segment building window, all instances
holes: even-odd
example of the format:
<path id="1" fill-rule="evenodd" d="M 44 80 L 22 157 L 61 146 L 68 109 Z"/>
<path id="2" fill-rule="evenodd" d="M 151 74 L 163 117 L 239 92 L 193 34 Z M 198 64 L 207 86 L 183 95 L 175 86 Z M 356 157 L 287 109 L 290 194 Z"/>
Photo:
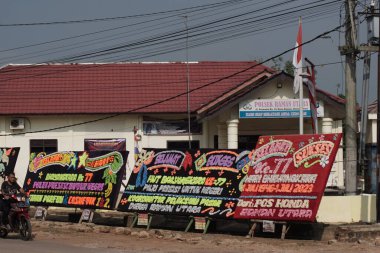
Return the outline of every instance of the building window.
<path id="1" fill-rule="evenodd" d="M 57 143 L 57 139 L 34 139 L 30 140 L 30 152 L 33 153 L 37 153 L 41 152 L 50 153 L 57 152 L 57 147 L 58 147 Z"/>
<path id="2" fill-rule="evenodd" d="M 167 141 L 167 149 L 175 149 L 173 150 L 180 149 L 188 149 L 189 145 L 189 142 L 187 141 Z M 192 149 L 199 149 L 200 145 L 199 141 L 191 141 L 191 145 Z"/>
<path id="3" fill-rule="evenodd" d="M 84 150 L 87 151 L 125 151 L 126 149 L 126 139 L 124 138 L 120 138 L 116 139 L 84 139 Z"/>
<path id="4" fill-rule="evenodd" d="M 260 135 L 239 135 L 238 138 L 238 149 L 251 150 L 255 149 L 256 145 L 258 141 L 258 139 Z"/>
<path id="5" fill-rule="evenodd" d="M 218 144 L 219 140 L 219 139 L 218 135 L 214 135 L 214 149 L 218 149 L 219 145 L 218 146 L 219 142 Z"/>
<path id="6" fill-rule="evenodd" d="M 146 135 L 169 135 L 188 134 L 188 119 L 158 119 L 147 117 L 143 117 L 143 133 Z M 197 121 L 195 117 L 190 120 L 190 128 L 191 134 L 202 134 L 202 124 Z"/>

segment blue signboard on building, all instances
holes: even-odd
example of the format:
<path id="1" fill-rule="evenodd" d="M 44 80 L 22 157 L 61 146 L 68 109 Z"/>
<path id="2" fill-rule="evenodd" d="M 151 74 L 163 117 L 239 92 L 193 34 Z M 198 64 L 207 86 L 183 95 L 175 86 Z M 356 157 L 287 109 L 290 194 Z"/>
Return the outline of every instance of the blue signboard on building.
<path id="1" fill-rule="evenodd" d="M 239 118 L 298 118 L 300 114 L 299 105 L 299 99 L 257 99 L 240 103 L 239 108 Z M 311 117 L 310 103 L 309 99 L 303 99 L 303 117 Z M 323 116 L 323 107 L 318 109 L 318 117 Z"/>

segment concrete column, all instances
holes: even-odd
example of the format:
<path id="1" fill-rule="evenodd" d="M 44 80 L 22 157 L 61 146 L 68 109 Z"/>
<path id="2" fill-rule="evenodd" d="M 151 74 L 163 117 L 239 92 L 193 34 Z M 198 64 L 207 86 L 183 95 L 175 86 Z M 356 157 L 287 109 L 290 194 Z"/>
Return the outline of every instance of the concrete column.
<path id="1" fill-rule="evenodd" d="M 333 119 L 331 118 L 322 118 L 322 133 L 325 134 L 329 134 L 333 132 L 332 130 L 334 129 L 332 129 L 333 123 Z"/>
<path id="2" fill-rule="evenodd" d="M 227 120 L 227 144 L 228 149 L 237 149 L 238 147 L 238 128 L 239 120 L 237 119 Z"/>
<path id="3" fill-rule="evenodd" d="M 208 125 L 208 121 L 203 121 L 202 124 L 202 135 L 201 148 L 210 148 L 209 145 L 209 136 Z"/>
<path id="4" fill-rule="evenodd" d="M 1 144 L 0 146 L 7 147 L 6 138 L 5 133 L 6 135 L 6 121 L 5 117 L 1 116 L 3 117 L 0 117 L 0 135 L 1 133 L 0 140 L 0 144 Z"/>
<path id="5" fill-rule="evenodd" d="M 225 124 L 223 123 L 221 123 L 217 125 L 218 133 L 218 148 L 220 149 L 227 148 L 227 128 Z"/>

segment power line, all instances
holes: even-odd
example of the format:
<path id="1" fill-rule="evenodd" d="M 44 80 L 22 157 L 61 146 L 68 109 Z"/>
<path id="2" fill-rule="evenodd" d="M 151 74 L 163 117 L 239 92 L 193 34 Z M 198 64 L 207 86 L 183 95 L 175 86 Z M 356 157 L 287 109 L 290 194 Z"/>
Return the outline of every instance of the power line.
<path id="1" fill-rule="evenodd" d="M 180 30 L 163 34 L 158 36 L 153 36 L 144 40 L 132 43 L 124 44 L 117 45 L 111 48 L 100 49 L 95 51 L 90 51 L 78 56 L 67 57 L 66 59 L 60 59 L 63 61 L 74 61 L 79 59 L 77 58 L 92 56 L 95 54 L 106 53 L 110 53 L 111 51 L 120 50 L 134 46 L 143 44 L 144 46 L 148 43 L 154 43 L 161 42 L 166 40 L 173 41 L 181 39 L 184 39 L 185 33 L 186 32 L 184 29 L 180 29 Z M 221 23 L 248 15 L 259 11 L 271 9 L 275 6 L 281 5 L 293 2 L 296 0 L 289 0 L 276 5 L 264 7 L 258 10 L 249 11 L 244 13 L 224 18 L 217 20 L 204 24 L 200 24 L 189 28 L 189 33 L 205 30 L 203 34 L 207 34 L 211 33 L 207 29 L 219 27 L 226 24 Z M 252 21 L 251 18 L 244 18 L 246 19 L 236 21 L 232 21 L 228 24 L 238 23 L 228 28 L 233 28 L 242 25 L 241 21 L 247 21 L 243 24 L 251 24 L 258 21 L 256 20 Z M 260 16 L 270 16 L 262 19 L 268 19 L 272 17 L 282 16 L 287 14 L 296 12 L 293 7 L 291 11 L 283 14 L 273 15 L 273 12 L 266 14 Z M 336 0 L 334 1 L 309 7 L 301 8 L 299 11 L 317 7 L 336 2 L 340 2 L 342 0 Z M 328 1 L 326 0 L 319 0 L 314 2 L 315 3 Z M 314 3 L 309 3 L 304 5 L 305 6 L 313 4 Z M 188 37 L 193 37 L 196 35 L 191 35 Z"/>
<path id="2" fill-rule="evenodd" d="M 171 20 L 153 25 L 150 25 L 125 32 L 118 33 L 113 35 L 105 36 L 98 38 L 81 41 L 76 43 L 72 43 L 68 45 L 60 46 L 52 48 L 26 53 L 13 56 L 2 57 L 3 61 L 8 59 L 15 60 L 22 60 L 34 58 L 48 55 L 52 54 L 66 51 L 87 46 L 125 38 L 125 37 L 138 35 L 144 32 L 149 32 L 156 31 L 162 29 L 166 29 L 169 25 L 174 24 L 178 24 L 178 19 L 174 20 Z M 196 20 L 207 18 L 210 16 L 211 12 L 221 9 L 229 8 L 229 5 L 225 6 L 223 6 L 209 10 L 207 10 L 189 15 L 188 16 L 193 18 L 197 17 Z M 267 1 L 268 0 L 263 0 L 259 2 L 250 3 L 246 5 L 235 7 L 229 11 L 237 10 L 242 8 L 246 8 L 252 5 L 256 5 Z M 213 16 L 226 12 L 225 10 L 220 12 L 212 13 Z M 40 55 L 37 53 L 42 53 L 54 50 L 55 49 L 62 49 L 58 50 Z M 245 0 L 240 3 L 249 2 L 253 0 Z M 207 14 L 206 16 L 196 17 L 202 14 Z M 21 58 L 23 56 L 27 56 L 30 55 L 32 56 Z M 122 34 L 126 34 L 127 35 L 119 36 Z M 173 17 L 177 18 L 177 14 Z M 77 45 L 82 44 L 82 47 Z M 132 33 L 136 31 L 138 33 Z M 92 43 L 86 43 L 90 41 Z M 68 48 L 64 50 L 63 48 Z"/>
<path id="3" fill-rule="evenodd" d="M 93 35 L 121 29 L 128 27 L 135 26 L 161 20 L 179 16 L 178 15 L 178 13 L 169 16 L 161 17 L 156 18 L 145 21 L 141 21 L 136 23 L 111 28 L 77 35 L 66 37 L 48 41 L 31 44 L 2 50 L 0 50 L 0 54 L 2 52 L 6 52 L 13 51 L 26 48 L 39 46 L 64 41 Z M 202 6 L 202 4 L 199 8 L 192 11 L 186 12 L 187 13 L 191 13 L 199 11 L 203 11 L 205 10 L 215 8 L 212 6 L 207 6 L 209 5 Z M 217 5 L 219 5 L 223 3 L 228 6 L 227 3 L 242 2 L 251 1 L 253 0 L 228 0 Z"/>
<path id="4" fill-rule="evenodd" d="M 127 27 L 134 26 L 147 23 L 169 18 L 171 17 L 175 17 L 179 14 L 174 14 L 169 16 L 157 18 L 146 21 L 142 21 L 137 23 L 132 23 L 134 24 L 120 26 L 102 30 L 97 31 L 78 35 L 66 37 L 49 41 L 32 44 L 21 46 L 3 50 L 0 50 L 0 52 L 5 52 L 17 50 L 32 47 L 44 45 L 59 42 L 77 38 L 93 35 L 116 30 L 121 29 Z M 205 7 L 199 6 L 198 9 L 201 10 L 208 9 L 213 7 L 207 7 L 207 5 L 203 6 Z M 231 1 L 222 2 L 224 3 L 228 2 L 245 1 L 253 1 L 251 0 L 229 0 Z M 195 12 L 199 10 L 195 10 L 190 12 Z"/>
<path id="5" fill-rule="evenodd" d="M 74 49 L 97 44 L 124 38 L 141 34 L 144 32 L 150 32 L 165 29 L 172 24 L 178 24 L 177 15 L 168 17 L 169 18 L 175 18 L 175 20 L 171 20 L 164 22 L 159 22 L 158 24 L 150 25 L 140 28 L 140 27 L 133 30 L 128 31 L 119 33 L 113 35 L 103 36 L 99 38 L 91 39 L 74 43 L 67 45 L 41 50 L 36 51 L 13 56 L 2 57 L 3 61 L 8 59 L 15 60 L 22 60 L 34 58 L 48 55 L 52 54 L 66 51 Z M 202 12 L 198 12 L 187 16 L 196 17 L 196 19 L 197 20 L 208 18 L 212 12 L 222 9 L 228 8 L 231 6 L 227 5 L 227 6 L 223 5 L 223 6 L 215 8 L 210 10 L 206 9 L 206 10 L 202 9 Z M 267 1 L 264 0 L 263 1 L 252 3 L 234 8 L 231 10 L 235 10 L 243 8 L 247 8 L 249 6 L 256 5 Z M 48 53 L 38 55 L 38 53 L 42 53 L 54 50 L 55 49 L 62 49 Z M 238 2 L 244 4 L 242 3 L 253 1 L 251 0 L 242 0 Z M 212 13 L 213 16 L 219 14 L 226 12 L 226 11 Z M 33 56 L 21 58 L 19 57 L 31 55 Z M 201 15 L 203 14 L 208 14 L 205 16 L 197 17 Z M 119 36 L 124 33 L 126 35 Z M 82 44 L 82 47 L 77 45 Z M 64 50 L 63 48 L 68 48 Z"/>
<path id="6" fill-rule="evenodd" d="M 67 72 L 78 71 L 86 69 L 91 68 L 99 67 L 99 65 L 81 65 L 81 66 L 74 70 L 72 69 L 66 70 L 54 71 L 46 73 L 31 75 L 33 76 L 28 76 L 28 78 L 38 77 L 43 76 L 49 75 L 62 73 Z M 19 75 L 17 75 L 18 77 L 6 79 L 3 79 L 3 81 L 11 80 L 23 78 L 25 77 L 19 77 Z M 159 52 L 156 54 L 160 54 L 163 52 Z M 20 94 L 20 92 L 17 93 Z M 43 92 L 42 90 L 41 92 Z"/>
<path id="7" fill-rule="evenodd" d="M 168 35 L 167 34 L 156 37 L 151 37 L 151 39 L 146 39 L 142 41 L 137 41 L 134 43 L 130 43 L 126 45 L 121 46 L 94 52 L 92 53 L 88 53 L 84 55 L 71 56 L 71 58 L 61 59 L 61 61 L 66 61 L 82 59 L 89 57 L 89 54 L 98 54 L 95 56 L 105 55 L 111 53 L 108 51 L 113 51 L 117 49 L 124 51 L 123 47 L 124 48 L 131 47 L 135 49 L 137 48 L 146 47 L 145 43 L 150 43 L 150 45 L 158 45 L 165 42 L 166 43 L 172 41 L 176 41 L 182 39 L 177 37 L 183 34 L 183 29 L 178 32 L 171 32 L 169 35 L 174 38 L 168 41 Z M 335 1 L 313 6 L 304 8 L 276 15 L 272 15 L 272 17 L 267 17 L 260 19 L 253 20 L 245 19 L 243 21 L 248 20 L 247 22 L 243 23 L 245 25 L 249 25 L 256 22 L 264 20 L 268 20 L 271 18 L 288 15 L 289 14 L 293 14 L 300 11 L 305 10 L 309 10 L 313 8 L 320 7 L 324 5 L 332 4 L 340 1 Z M 206 27 L 205 32 L 191 35 L 193 36 L 190 37 L 194 37 L 202 35 L 207 35 L 211 32 Z M 231 25 L 226 29 L 235 29 L 242 25 L 242 22 L 235 25 Z M 210 22 L 207 24 L 198 25 L 190 29 L 206 26 L 205 25 L 209 26 Z M 213 31 L 223 31 L 223 28 L 221 28 Z M 177 49 L 175 50 L 170 50 L 169 52 L 177 51 L 181 49 Z M 215 23 L 221 21 L 219 20 L 211 22 L 211 23 Z M 234 21 L 232 23 L 241 22 L 241 21 Z M 321 0 L 317 2 L 323 2 L 326 0 Z M 231 19 L 229 17 L 221 20 Z M 265 14 L 260 16 L 265 16 L 269 14 Z M 222 25 L 214 26 L 215 27 L 219 27 Z M 116 53 L 121 51 L 111 52 Z M 246 15 L 246 13 L 239 15 Z M 202 45 L 198 43 L 197 46 Z M 158 54 L 156 52 L 153 56 Z M 161 40 L 167 40 L 165 41 L 159 41 Z M 151 44 L 156 41 L 158 42 Z M 287 2 L 292 2 L 291 0 Z M 225 35 L 225 33 L 220 33 Z M 143 57 L 147 57 L 146 55 Z M 159 53 L 162 54 L 162 52 Z"/>
<path id="8" fill-rule="evenodd" d="M 181 32 L 172 35 L 159 37 L 145 41 L 119 46 L 111 48 L 83 54 L 78 56 L 70 57 L 66 59 L 61 59 L 65 62 L 82 60 L 89 57 L 98 57 L 104 55 L 119 53 L 123 51 L 128 50 L 140 48 L 144 48 L 148 45 L 150 46 L 159 45 L 163 43 L 174 42 L 184 39 L 184 34 Z M 289 11 L 289 12 L 273 15 L 259 19 L 253 20 L 247 19 L 242 21 L 246 21 L 242 23 L 240 21 L 236 21 L 229 23 L 229 26 L 222 25 L 218 25 L 213 27 L 204 28 L 199 30 L 195 34 L 192 30 L 193 33 L 189 35 L 189 38 L 196 38 L 204 35 L 210 37 L 215 33 L 220 32 L 221 35 L 225 36 L 228 30 L 236 31 L 236 29 L 242 29 L 243 26 L 246 27 L 256 23 L 258 21 L 262 21 L 272 19 L 274 18 L 291 14 L 293 14 L 297 11 Z M 311 8 L 315 8 L 315 6 L 301 9 L 302 10 L 307 10 Z M 210 31 L 211 28 L 218 28 Z"/>
<path id="9" fill-rule="evenodd" d="M 93 123 L 101 121 L 119 116 L 123 114 L 134 112 L 156 105 L 161 104 L 179 97 L 187 94 L 188 92 L 186 91 L 170 97 L 166 99 L 135 108 L 125 113 L 119 113 L 103 117 L 96 119 L 73 124 L 46 129 L 42 130 L 32 131 L 21 133 L 4 134 L 0 135 L 1 136 L 10 136 L 28 134 L 46 132 L 82 125 Z M 215 81 L 210 82 L 201 86 L 189 90 L 189 93 L 199 90 L 219 82 L 225 80 L 256 67 L 270 61 L 283 55 L 294 50 L 299 47 L 310 43 L 332 32 L 336 31 L 342 27 L 342 25 L 340 25 L 315 37 L 314 38 L 304 42 L 300 45 L 286 50 L 280 53 L 261 62 L 227 76 L 221 78 Z"/>
<path id="10" fill-rule="evenodd" d="M 126 16 L 110 17 L 101 18 L 87 19 L 76 20 L 58 21 L 43 22 L 25 23 L 4 24 L 0 24 L 0 27 L 6 27 L 29 26 L 52 25 L 70 24 L 83 23 L 95 22 L 106 21 L 111 21 L 124 19 L 135 18 L 139 18 L 143 17 L 161 15 L 176 12 L 181 12 L 190 10 L 195 9 L 201 9 L 233 3 L 236 3 L 242 1 L 242 0 L 230 0 L 225 2 L 209 4 L 177 9 L 165 11 L 140 14 Z"/>
<path id="11" fill-rule="evenodd" d="M 228 34 L 221 29 L 217 29 L 221 32 L 215 35 L 222 35 L 222 37 L 217 37 L 213 39 L 208 39 L 207 37 L 203 38 L 198 38 L 194 40 L 195 44 L 190 45 L 191 48 L 211 44 L 217 42 L 222 42 L 231 39 L 240 38 L 250 36 L 253 34 L 259 34 L 271 31 L 279 30 L 288 25 L 293 23 L 293 20 L 289 21 L 284 21 L 280 24 L 275 24 L 265 27 L 261 27 L 257 26 L 253 29 L 246 30 L 246 27 L 235 29 L 233 34 Z M 147 57 L 163 54 L 169 53 L 181 50 L 181 48 L 176 48 L 175 44 L 169 47 L 164 46 L 158 49 L 157 48 L 146 50 L 145 51 L 150 52 L 155 52 L 151 55 L 141 55 L 137 54 L 137 57 L 132 57 L 126 58 L 114 57 L 102 58 L 99 60 L 113 60 L 117 59 L 128 60 L 134 60 Z M 318 14 L 310 15 L 310 18 L 317 17 L 318 20 L 321 17 Z M 204 31 L 203 35 L 208 35 L 208 33 Z M 181 43 L 177 43 L 178 46 Z M 157 51 L 162 49 L 162 51 Z M 267 29 L 272 28 L 274 29 Z M 164 50 L 167 49 L 167 51 Z"/>
<path id="12" fill-rule="evenodd" d="M 222 22 L 236 18 L 246 15 L 265 10 L 270 10 L 281 5 L 282 5 L 294 2 L 300 0 L 290 0 L 277 4 L 272 5 L 256 10 L 251 11 L 241 14 L 232 16 L 207 23 L 198 25 L 193 27 L 190 27 L 189 30 L 194 30 L 203 27 Z M 185 30 L 181 29 L 176 31 L 160 35 L 159 34 L 159 38 L 164 38 L 168 36 L 176 35 L 178 36 L 182 34 L 183 35 Z M 87 33 L 89 34 L 78 35 L 80 36 L 89 35 L 94 33 Z M 119 28 L 121 27 L 119 27 L 111 29 L 106 29 L 109 30 L 114 30 Z M 323 2 L 328 0 L 320 0 L 316 2 Z M 69 37 L 66 39 L 72 38 L 74 38 L 73 37 Z M 306 4 L 309 5 L 313 3 L 311 3 Z M 271 13 L 267 14 L 265 15 L 270 15 Z M 120 44 L 121 47 L 124 44 Z M 104 30 L 103 30 L 99 32 L 106 31 Z M 132 25 L 128 25 L 130 26 L 134 25 L 133 23 Z M 79 36 L 74 36 L 74 37 L 78 37 Z M 48 42 L 43 42 L 46 43 L 50 43 Z M 14 49 L 18 49 L 20 48 L 16 48 Z M 55 61 L 59 61 L 61 60 L 57 60 Z M 56 39 L 54 42 L 57 41 Z M 142 22 L 138 23 L 139 24 Z"/>
<path id="13" fill-rule="evenodd" d="M 250 36 L 251 36 L 252 33 L 258 34 L 276 30 L 281 29 L 287 25 L 293 23 L 292 21 L 286 21 L 288 22 L 284 22 L 280 25 L 275 24 L 269 27 L 251 30 L 252 31 L 247 31 L 243 29 L 236 29 L 236 31 L 240 31 L 239 33 L 235 33 L 231 35 L 225 36 L 221 38 L 212 39 L 212 40 L 199 39 L 195 40 L 196 44 L 192 44 L 191 48 L 192 47 L 198 47 L 196 46 L 211 44 L 217 42 L 222 42 L 230 39 L 239 38 Z M 115 57 L 102 58 L 101 60 L 135 60 L 141 58 L 172 52 L 181 50 L 180 49 L 172 46 L 168 47 L 164 47 L 152 49 L 153 50 L 146 50 L 146 52 L 155 52 L 155 54 L 147 55 L 139 55 L 137 52 L 137 55 L 127 58 Z M 318 20 L 322 17 L 318 16 Z M 271 27 L 273 27 L 273 29 L 267 29 Z M 145 51 L 141 51 L 138 53 L 142 53 Z M 222 32 L 221 32 L 220 34 L 226 34 Z M 177 43 L 178 46 L 181 43 Z M 170 48 L 170 51 L 166 51 L 164 50 L 169 50 Z M 318 14 L 313 15 L 317 16 Z M 161 50 L 162 48 L 162 51 L 158 51 Z"/>
<path id="14" fill-rule="evenodd" d="M 115 30 L 129 26 L 140 25 L 138 24 L 146 23 L 152 21 L 156 21 L 160 19 L 162 18 L 159 18 L 159 19 L 151 20 L 143 22 L 141 22 L 125 26 L 118 27 L 110 29 L 103 30 L 96 32 L 84 34 L 76 36 L 69 37 L 62 39 L 55 40 L 31 45 L 29 46 L 32 46 L 46 44 L 59 41 L 75 38 L 84 36 L 91 35 L 98 33 L 103 33 L 101 32 Z M 43 62 L 40 63 L 54 62 L 59 61 L 63 61 L 63 59 L 54 59 L 56 60 L 51 60 Z M 22 46 L 24 47 L 19 47 L 6 50 L 0 51 L 1 52 L 12 50 L 20 49 L 28 46 Z M 299 0 L 292 0 L 289 2 L 297 1 Z M 174 16 L 169 16 L 171 17 L 176 16 L 177 18 L 177 15 L 172 15 Z M 182 32 L 183 31 L 182 29 L 178 32 Z M 258 2 L 261 3 L 263 2 Z"/>
<path id="15" fill-rule="evenodd" d="M 73 39 L 102 33 L 110 31 L 112 31 L 124 28 L 138 25 L 160 20 L 165 19 L 176 16 L 177 15 L 172 15 L 174 16 L 162 17 L 158 18 L 131 24 L 129 25 L 125 25 L 111 28 L 83 34 L 66 37 L 48 41 L 32 44 L 21 46 L 3 50 L 0 50 L 0 53 L 4 52 L 13 51 L 26 48 L 44 45 L 59 42 Z"/>

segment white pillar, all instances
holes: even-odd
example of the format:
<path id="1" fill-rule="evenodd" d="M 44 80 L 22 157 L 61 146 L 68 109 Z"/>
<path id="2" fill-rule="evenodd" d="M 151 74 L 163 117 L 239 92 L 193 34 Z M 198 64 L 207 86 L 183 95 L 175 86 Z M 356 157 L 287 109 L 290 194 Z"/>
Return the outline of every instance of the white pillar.
<path id="1" fill-rule="evenodd" d="M 203 123 L 202 121 L 202 141 L 200 146 L 202 147 L 200 148 L 210 148 L 209 145 L 209 136 L 208 125 L 208 121 L 204 121 Z"/>
<path id="2" fill-rule="evenodd" d="M 217 125 L 218 133 L 218 148 L 220 149 L 227 148 L 227 129 L 225 124 L 223 123 L 221 123 Z"/>
<path id="3" fill-rule="evenodd" d="M 0 118 L 0 135 L 1 133 L 0 140 L 0 146 L 3 147 L 7 147 L 6 138 L 5 133 L 6 135 L 6 120 L 4 116 L 3 116 L 1 117 Z"/>
<path id="4" fill-rule="evenodd" d="M 0 116 L 0 134 L 3 136 L 0 136 L 0 146 L 2 147 L 6 147 L 8 146 L 6 142 L 6 136 L 4 136 L 6 133 L 6 120 L 4 116 Z M 0 177 L 0 183 L 2 184 L 4 180 L 2 179 L 4 178 Z M 10 144 L 9 146 L 11 146 Z"/>
<path id="5" fill-rule="evenodd" d="M 239 121 L 238 119 L 234 119 L 232 120 L 228 120 L 227 123 L 227 144 L 228 149 L 237 149 L 238 147 L 238 125 Z"/>
<path id="6" fill-rule="evenodd" d="M 322 118 L 322 133 L 324 134 L 328 134 L 334 132 L 332 131 L 333 129 L 332 130 L 333 123 L 333 119 L 331 118 Z"/>

